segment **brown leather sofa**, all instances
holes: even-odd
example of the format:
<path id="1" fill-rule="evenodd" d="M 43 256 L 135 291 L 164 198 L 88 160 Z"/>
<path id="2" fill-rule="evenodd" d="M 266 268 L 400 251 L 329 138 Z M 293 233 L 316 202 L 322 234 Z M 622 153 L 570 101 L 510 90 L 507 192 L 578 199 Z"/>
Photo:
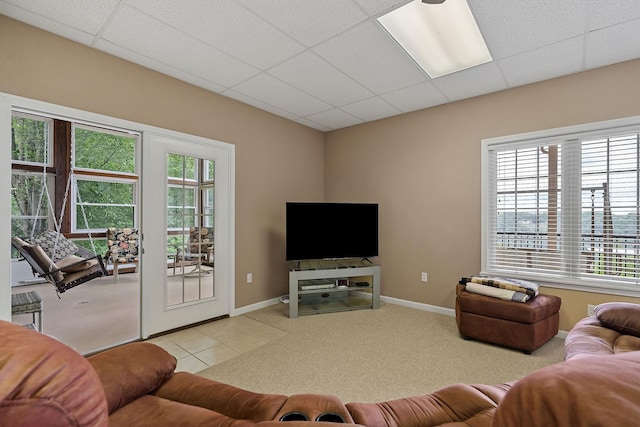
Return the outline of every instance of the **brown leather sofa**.
<path id="1" fill-rule="evenodd" d="M 230 427 L 261 426 L 337 426 L 339 421 L 371 427 L 451 427 L 628 426 L 640 419 L 640 350 L 635 352 L 637 341 L 623 336 L 640 331 L 640 306 L 602 306 L 596 309 L 597 326 L 585 320 L 576 325 L 567 338 L 569 360 L 538 370 L 516 382 L 498 385 L 478 385 L 454 384 L 429 394 L 376 403 L 342 403 L 338 397 L 319 394 L 283 395 L 255 393 L 183 372 L 175 372 L 175 359 L 159 347 L 148 343 L 129 344 L 85 358 L 56 340 L 7 322 L 0 322 L 0 425 L 23 426 L 226 426 Z M 616 336 L 605 330 L 617 327 Z M 613 352 L 600 352 L 601 347 L 613 349 Z"/>
<path id="2" fill-rule="evenodd" d="M 339 425 L 335 421 L 354 423 L 344 404 L 338 397 L 318 394 L 290 396 L 254 393 L 184 372 L 175 372 L 176 359 L 158 346 L 148 343 L 131 343 L 85 358 L 60 342 L 35 331 L 0 320 L 0 426 L 53 426 L 187 426 L 266 427 L 284 425 L 324 426 Z M 305 423 L 302 419 L 319 420 Z"/>
<path id="3" fill-rule="evenodd" d="M 494 427 L 534 427 L 625 426 L 636 425 L 640 415 L 640 324 L 640 304 L 606 303 L 596 307 L 594 316 L 583 319 L 568 333 L 565 342 L 565 361 L 536 371 L 518 381 L 500 385 L 475 385 L 455 384 L 427 395 L 410 397 L 379 403 L 350 403 L 346 404 L 355 422 L 368 426 L 423 427 L 445 426 Z M 477 300 L 472 294 L 465 293 L 473 301 Z"/>
<path id="4" fill-rule="evenodd" d="M 594 310 L 594 315 L 584 318 L 573 327 L 565 339 L 565 360 L 597 355 L 603 356 L 640 350 L 640 304 L 612 302 L 598 305 Z"/>

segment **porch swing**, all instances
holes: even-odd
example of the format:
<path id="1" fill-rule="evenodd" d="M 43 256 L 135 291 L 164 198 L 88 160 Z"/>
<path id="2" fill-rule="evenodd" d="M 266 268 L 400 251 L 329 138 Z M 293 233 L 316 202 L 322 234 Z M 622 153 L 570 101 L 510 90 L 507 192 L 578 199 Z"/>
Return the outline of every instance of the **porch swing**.
<path id="1" fill-rule="evenodd" d="M 96 253 L 96 249 L 90 231 L 88 235 L 91 246 L 93 252 L 79 246 L 64 237 L 61 232 L 61 228 L 68 196 L 72 185 L 77 188 L 77 183 L 74 179 L 73 167 L 71 167 L 67 182 L 59 220 L 56 216 L 46 182 L 46 165 L 43 169 L 43 186 L 35 217 L 39 214 L 43 198 L 46 195 L 48 205 L 53 217 L 55 230 L 48 229 L 34 237 L 37 221 L 33 221 L 31 236 L 26 241 L 16 236 L 12 237 L 12 245 L 19 253 L 22 258 L 28 262 L 32 269 L 34 276 L 40 277 L 55 286 L 58 295 L 72 288 L 95 278 L 108 275 L 102 256 Z M 80 206 L 86 229 L 90 230 L 79 190 L 76 190 L 78 202 Z"/>

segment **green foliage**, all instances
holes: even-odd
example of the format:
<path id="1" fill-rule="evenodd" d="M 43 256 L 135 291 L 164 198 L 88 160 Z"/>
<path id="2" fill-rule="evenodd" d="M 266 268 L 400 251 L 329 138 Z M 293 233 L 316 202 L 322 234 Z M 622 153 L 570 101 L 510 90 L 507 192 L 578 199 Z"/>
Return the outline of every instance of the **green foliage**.
<path id="1" fill-rule="evenodd" d="M 11 177 L 11 232 L 13 236 L 29 237 L 32 233 L 36 234 L 47 228 L 46 218 L 49 211 L 42 174 L 13 173 Z M 20 116 L 12 116 L 12 128 L 11 155 L 13 161 L 36 163 L 44 164 L 47 160 L 48 140 L 48 122 L 32 118 Z M 39 219 L 32 218 L 37 214 Z M 36 226 L 34 231 L 34 221 L 36 221 Z"/>
<path id="2" fill-rule="evenodd" d="M 167 157 L 167 169 L 168 177 L 176 179 L 197 180 L 197 159 L 193 157 L 189 157 L 177 154 L 169 153 Z"/>
<path id="3" fill-rule="evenodd" d="M 129 136 L 116 135 L 109 133 L 95 131 L 79 127 L 77 127 L 74 132 L 75 138 L 75 166 L 79 168 L 129 173 L 135 173 L 135 143 L 137 138 Z"/>
<path id="4" fill-rule="evenodd" d="M 78 206 L 76 214 L 76 228 L 81 229 L 89 228 L 96 229 L 111 227 L 131 227 L 135 225 L 134 211 L 135 199 L 135 187 L 133 183 L 123 182 L 84 180 L 77 179 L 77 185 L 80 199 L 85 207 Z M 76 127 L 74 132 L 75 140 L 75 166 L 81 168 L 128 173 L 135 173 L 136 136 L 120 135 L 80 127 Z M 84 223 L 83 210 L 87 220 L 88 225 Z"/>
<path id="5" fill-rule="evenodd" d="M 48 144 L 48 122 L 19 116 L 12 116 L 12 160 L 25 162 L 46 163 Z"/>
<path id="6" fill-rule="evenodd" d="M 77 186 L 89 227 L 95 229 L 106 228 L 110 226 L 123 227 L 132 227 L 135 223 L 135 183 L 106 180 L 99 181 L 77 179 Z M 76 167 L 87 169 L 126 173 L 136 173 L 136 137 L 81 127 L 74 127 L 74 151 Z M 41 174 L 23 173 L 13 173 L 12 178 L 12 198 L 11 202 L 12 226 L 12 235 L 23 236 L 30 236 L 32 231 L 34 216 L 38 215 L 36 233 L 48 228 L 49 202 L 44 192 L 45 184 Z M 12 160 L 44 164 L 48 147 L 48 136 L 49 123 L 43 120 L 15 115 L 12 118 Z M 79 205 L 76 209 L 76 228 L 86 229 L 82 209 Z M 70 193 L 67 203 L 77 202 L 76 194 Z M 55 212 L 56 219 L 60 218 L 61 212 Z M 53 192 L 51 204 L 55 205 Z M 62 198 L 65 194 L 57 194 L 58 198 Z"/>
<path id="7" fill-rule="evenodd" d="M 106 239 L 93 239 L 93 245 L 95 248 L 95 253 L 104 256 L 106 255 L 108 248 Z M 79 246 L 84 248 L 92 252 L 94 252 L 90 240 L 75 240 L 74 238 L 73 242 Z"/>

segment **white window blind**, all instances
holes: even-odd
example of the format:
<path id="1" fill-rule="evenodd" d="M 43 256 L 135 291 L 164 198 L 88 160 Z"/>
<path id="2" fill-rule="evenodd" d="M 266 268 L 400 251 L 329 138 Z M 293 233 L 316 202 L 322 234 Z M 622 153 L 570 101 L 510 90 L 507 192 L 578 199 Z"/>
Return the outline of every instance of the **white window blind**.
<path id="1" fill-rule="evenodd" d="M 591 130 L 527 140 L 521 136 L 512 141 L 506 140 L 485 144 L 483 203 L 483 273 L 540 279 L 561 284 L 584 285 L 607 288 L 636 289 L 640 283 L 640 125 L 632 129 L 625 127 L 624 132 L 619 128 Z"/>

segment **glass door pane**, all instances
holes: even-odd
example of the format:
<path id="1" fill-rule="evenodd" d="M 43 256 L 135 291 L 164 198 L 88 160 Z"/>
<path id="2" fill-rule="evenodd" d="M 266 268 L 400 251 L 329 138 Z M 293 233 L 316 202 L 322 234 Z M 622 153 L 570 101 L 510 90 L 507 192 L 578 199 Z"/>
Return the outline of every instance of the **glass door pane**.
<path id="1" fill-rule="evenodd" d="M 214 161 L 172 153 L 167 155 L 167 227 L 166 251 L 168 258 L 166 300 L 166 307 L 174 307 L 215 297 L 214 230 L 215 219 L 214 212 L 214 188 L 213 175 L 209 175 L 214 169 Z"/>

